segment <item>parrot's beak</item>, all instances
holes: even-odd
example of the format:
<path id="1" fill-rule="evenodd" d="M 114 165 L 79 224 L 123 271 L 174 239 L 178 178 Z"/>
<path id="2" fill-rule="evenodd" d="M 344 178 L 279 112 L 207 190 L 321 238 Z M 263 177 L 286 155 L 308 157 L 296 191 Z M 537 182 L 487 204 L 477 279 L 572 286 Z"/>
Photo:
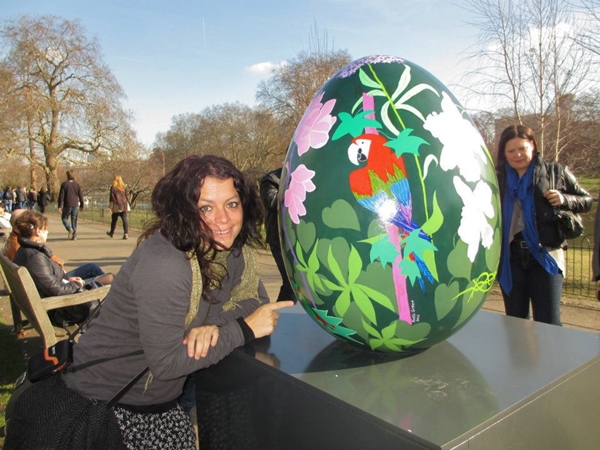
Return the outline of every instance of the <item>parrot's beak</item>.
<path id="1" fill-rule="evenodd" d="M 353 164 L 358 166 L 361 162 L 365 162 L 367 159 L 367 155 L 363 153 L 362 149 L 357 143 L 352 143 L 348 149 L 348 158 Z"/>

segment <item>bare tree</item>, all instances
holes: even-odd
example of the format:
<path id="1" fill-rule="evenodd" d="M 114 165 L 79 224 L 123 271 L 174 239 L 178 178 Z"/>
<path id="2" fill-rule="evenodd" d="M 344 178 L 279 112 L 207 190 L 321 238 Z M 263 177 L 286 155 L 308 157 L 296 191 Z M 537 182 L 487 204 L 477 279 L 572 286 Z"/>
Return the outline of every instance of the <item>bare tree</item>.
<path id="1" fill-rule="evenodd" d="M 523 21 L 520 10 L 516 9 L 512 1 L 487 0 L 475 1 L 468 0 L 466 6 L 474 15 L 475 19 L 471 24 L 479 31 L 478 38 L 469 57 L 473 60 L 475 67 L 467 76 L 469 89 L 474 96 L 492 105 L 504 104 L 511 108 L 516 119 L 521 122 L 521 110 L 520 105 L 526 80 L 522 70 L 524 63 L 523 41 L 517 37 L 522 35 Z"/>
<path id="2" fill-rule="evenodd" d="M 572 136 L 568 146 L 564 149 L 565 159 L 572 170 L 579 175 L 596 178 L 600 172 L 600 91 L 593 90 L 575 98 L 571 99 L 572 103 L 570 110 L 573 117 L 570 135 Z"/>
<path id="3" fill-rule="evenodd" d="M 171 126 L 166 132 L 158 133 L 155 140 L 156 144 L 154 152 L 161 151 L 156 155 L 161 163 L 163 168 L 163 175 L 180 160 L 192 154 L 198 154 L 201 149 L 206 149 L 206 143 L 202 139 L 198 132 L 202 127 L 203 115 L 196 113 L 188 113 L 175 116 L 171 120 Z"/>
<path id="4" fill-rule="evenodd" d="M 600 57 L 600 0 L 580 0 L 575 6 L 583 13 L 587 20 L 586 26 L 578 39 L 578 43 L 588 50 Z"/>
<path id="5" fill-rule="evenodd" d="M 16 155 L 23 144 L 24 131 L 22 128 L 22 123 L 25 116 L 25 106 L 20 96 L 14 92 L 15 80 L 8 67 L 4 64 L 0 63 L 0 159 L 3 161 Z"/>
<path id="6" fill-rule="evenodd" d="M 53 16 L 32 17 L 24 16 L 4 25 L 1 35 L 8 51 L 3 63 L 14 78 L 14 92 L 18 93 L 26 107 L 24 128 L 27 145 L 23 150 L 32 163 L 38 163 L 44 167 L 47 187 L 52 198 L 57 193 L 59 182 L 57 170 L 62 161 L 77 164 L 88 162 L 90 156 L 104 152 L 109 153 L 121 147 L 124 139 L 132 139 L 129 113 L 122 108 L 121 101 L 124 97 L 122 89 L 102 59 L 99 47 L 95 39 L 89 40 L 79 22 L 66 20 Z"/>
<path id="7" fill-rule="evenodd" d="M 329 49 L 326 35 L 322 38 L 313 30 L 308 51 L 303 51 L 286 63 L 273 70 L 271 77 L 267 80 L 260 83 L 256 94 L 256 98 L 259 104 L 271 110 L 281 122 L 288 144 L 291 138 L 306 109 L 317 92 L 328 79 L 352 60 L 350 54 L 345 50 Z"/>
<path id="8" fill-rule="evenodd" d="M 77 170 L 77 175 L 80 180 L 85 195 L 97 200 L 100 206 L 108 206 L 110 189 L 115 175 L 120 175 L 127 186 L 131 208 L 134 210 L 139 202 L 147 200 L 157 180 L 149 166 L 150 164 L 148 160 L 139 158 L 140 159 L 132 159 L 108 160 L 98 165 L 88 165 Z"/>
<path id="9" fill-rule="evenodd" d="M 282 164 L 286 148 L 279 134 L 279 124 L 271 112 L 263 109 L 253 109 L 247 106 L 236 103 L 219 105 L 205 109 L 202 114 L 204 123 L 201 129 L 202 140 L 207 144 L 206 150 L 225 157 L 234 163 L 237 167 L 248 175 L 254 178 L 263 174 L 265 166 L 269 167 L 275 157 Z"/>
<path id="10" fill-rule="evenodd" d="M 569 103 L 566 99 L 589 88 L 592 81 L 592 58 L 577 42 L 582 30 L 570 4 L 564 0 L 467 0 L 467 8 L 477 16 L 473 24 L 479 31 L 479 39 L 471 56 L 476 65 L 467 77 L 473 93 L 486 99 L 496 107 L 510 106 L 513 112 L 514 120 L 521 123 L 525 121 L 538 132 L 540 152 L 550 151 L 551 159 L 558 160 L 561 151 L 568 145 L 570 118 L 569 111 L 564 109 Z"/>
<path id="11" fill-rule="evenodd" d="M 240 169 L 252 177 L 258 177 L 267 169 L 282 164 L 287 144 L 281 136 L 279 123 L 270 110 L 256 109 L 238 103 L 209 106 L 199 113 L 179 115 L 173 118 L 171 128 L 166 132 L 158 135 L 153 157 L 154 164 L 161 164 L 167 170 L 183 158 L 192 154 L 214 154 L 228 158 Z"/>

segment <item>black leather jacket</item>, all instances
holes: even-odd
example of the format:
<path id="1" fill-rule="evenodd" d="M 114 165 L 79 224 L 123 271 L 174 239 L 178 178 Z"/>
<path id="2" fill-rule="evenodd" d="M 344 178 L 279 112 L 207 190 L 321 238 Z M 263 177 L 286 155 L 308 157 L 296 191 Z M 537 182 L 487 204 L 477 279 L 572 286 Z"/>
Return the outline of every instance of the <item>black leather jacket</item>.
<path id="1" fill-rule="evenodd" d="M 533 175 L 535 216 L 537 229 L 541 245 L 552 248 L 560 248 L 564 242 L 559 238 L 557 223 L 554 218 L 554 208 L 543 195 L 550 189 L 557 189 L 564 195 L 566 203 L 559 208 L 577 213 L 586 212 L 592 208 L 592 199 L 589 193 L 579 185 L 574 175 L 566 168 L 557 163 L 544 162 L 538 155 L 533 163 L 535 164 Z M 500 193 L 503 201 L 505 187 L 504 176 L 499 177 Z M 511 218 L 502 218 L 507 221 Z"/>
<path id="2" fill-rule="evenodd" d="M 63 268 L 56 262 L 51 259 L 52 251 L 45 245 L 37 243 L 19 236 L 18 241 L 20 246 L 15 255 L 14 259 L 14 263 L 20 266 L 25 266 L 28 270 L 42 298 L 47 297 L 61 295 L 66 295 L 78 292 L 82 289 L 79 282 L 63 282 L 64 272 Z"/>
<path id="3" fill-rule="evenodd" d="M 279 241 L 278 220 L 277 216 L 278 208 L 277 204 L 278 198 L 278 192 L 282 170 L 283 169 L 279 168 L 269 172 L 262 177 L 260 184 L 260 194 L 261 200 L 266 211 L 265 218 L 265 222 L 266 240 L 268 244 L 279 246 Z"/>

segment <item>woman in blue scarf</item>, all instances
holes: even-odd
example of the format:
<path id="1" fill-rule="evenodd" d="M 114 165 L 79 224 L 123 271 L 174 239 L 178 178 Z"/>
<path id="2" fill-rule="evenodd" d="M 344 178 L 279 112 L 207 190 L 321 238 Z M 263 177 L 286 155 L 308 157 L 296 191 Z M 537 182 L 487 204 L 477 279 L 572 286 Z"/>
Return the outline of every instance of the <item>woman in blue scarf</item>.
<path id="1" fill-rule="evenodd" d="M 506 315 L 528 319 L 530 301 L 534 320 L 561 326 L 560 307 L 562 287 L 565 271 L 565 258 L 562 239 L 559 237 L 557 223 L 554 219 L 554 208 L 568 209 L 577 212 L 585 212 L 591 208 L 592 200 L 589 194 L 580 187 L 572 173 L 558 164 L 543 162 L 538 152 L 533 130 L 523 125 L 516 125 L 506 128 L 502 133 L 498 144 L 497 169 L 502 205 L 502 251 L 499 272 L 499 280 L 504 300 Z"/>

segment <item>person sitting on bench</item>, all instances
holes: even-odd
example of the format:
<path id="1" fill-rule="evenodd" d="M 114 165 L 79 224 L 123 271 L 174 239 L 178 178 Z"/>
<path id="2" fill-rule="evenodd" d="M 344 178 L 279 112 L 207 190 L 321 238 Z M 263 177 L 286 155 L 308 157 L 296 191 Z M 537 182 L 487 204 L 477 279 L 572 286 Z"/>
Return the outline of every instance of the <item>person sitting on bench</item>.
<path id="1" fill-rule="evenodd" d="M 27 268 L 42 298 L 54 296 L 72 294 L 87 289 L 92 289 L 104 285 L 112 283 L 114 277 L 111 273 L 105 274 L 100 267 L 95 264 L 87 264 L 66 273 L 62 266 L 52 259 L 53 254 L 49 247 L 45 245 L 48 235 L 48 218 L 37 211 L 25 210 L 15 221 L 15 229 L 18 234 L 19 248 L 16 253 L 13 260 L 16 264 Z M 97 306 L 98 302 L 94 301 L 85 304 L 56 309 L 49 313 L 51 321 L 58 326 L 67 326 L 84 321 L 89 315 L 91 308 Z"/>

